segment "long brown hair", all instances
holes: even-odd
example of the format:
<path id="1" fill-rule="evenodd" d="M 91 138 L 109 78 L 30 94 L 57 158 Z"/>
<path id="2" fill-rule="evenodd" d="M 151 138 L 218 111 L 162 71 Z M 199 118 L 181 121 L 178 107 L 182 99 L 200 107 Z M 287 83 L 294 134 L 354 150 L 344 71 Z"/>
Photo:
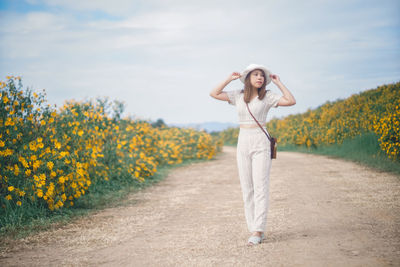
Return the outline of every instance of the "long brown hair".
<path id="1" fill-rule="evenodd" d="M 253 71 L 258 70 L 262 71 L 262 72 L 264 75 L 264 80 L 262 85 L 259 89 L 258 87 L 258 98 L 261 100 L 265 97 L 266 93 L 266 83 L 267 79 L 266 75 L 264 71 L 260 69 L 256 69 L 247 74 L 244 85 L 244 89 L 241 91 L 244 92 L 244 101 L 247 103 L 249 103 L 251 99 L 251 92 L 252 87 L 250 81 L 250 76 Z"/>

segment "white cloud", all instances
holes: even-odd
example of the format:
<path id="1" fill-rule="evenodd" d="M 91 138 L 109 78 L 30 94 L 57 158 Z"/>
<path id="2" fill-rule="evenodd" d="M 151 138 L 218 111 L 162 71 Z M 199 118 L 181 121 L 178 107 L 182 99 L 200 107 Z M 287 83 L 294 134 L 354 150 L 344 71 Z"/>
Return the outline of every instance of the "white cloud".
<path id="1" fill-rule="evenodd" d="M 399 36 L 390 32 L 391 28 L 399 24 L 393 16 L 382 16 L 387 7 L 367 6 L 350 9 L 360 1 L 310 1 L 304 2 L 274 1 L 228 2 L 218 1 L 193 3 L 186 1 L 114 1 L 45 1 L 33 1 L 57 8 L 57 12 L 6 13 L 0 20 L 0 73 L 3 77 L 11 72 L 24 76 L 24 81 L 36 88 L 47 88 L 50 101 L 60 103 L 65 99 L 107 95 L 115 99 L 124 99 L 130 113 L 154 119 L 162 117 L 168 122 L 236 121 L 236 115 L 230 107 L 210 98 L 207 93 L 232 71 L 239 71 L 251 62 L 267 65 L 272 71 L 280 75 L 285 85 L 295 93 L 298 105 L 290 108 L 273 110 L 270 115 L 295 113 L 339 97 L 345 97 L 362 89 L 372 88 L 379 84 L 400 77 L 400 64 L 392 57 L 400 57 Z M 103 16 L 83 19 L 77 13 L 99 11 L 122 17 L 113 20 Z M 227 87 L 233 89 L 241 86 L 239 81 Z M 274 86 L 270 86 L 276 92 L 280 91 Z M 64 13 L 62 7 L 69 8 Z"/>

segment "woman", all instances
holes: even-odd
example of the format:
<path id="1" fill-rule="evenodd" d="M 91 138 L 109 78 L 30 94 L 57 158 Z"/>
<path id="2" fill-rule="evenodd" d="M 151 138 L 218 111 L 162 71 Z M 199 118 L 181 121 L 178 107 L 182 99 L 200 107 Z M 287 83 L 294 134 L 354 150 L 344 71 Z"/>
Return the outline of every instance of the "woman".
<path id="1" fill-rule="evenodd" d="M 249 110 L 262 126 L 266 124 L 267 113 L 271 107 L 286 106 L 291 106 L 295 104 L 296 100 L 289 90 L 282 83 L 278 75 L 272 74 L 262 65 L 250 64 L 242 73 L 234 72 L 230 75 L 221 83 L 211 91 L 210 95 L 219 100 L 226 101 L 230 104 L 235 105 L 238 111 L 240 127 L 237 148 L 237 158 L 238 170 L 244 204 L 245 214 L 248 230 L 253 233 L 248 240 L 248 245 L 260 244 L 264 236 L 264 232 L 266 225 L 267 215 L 269 200 L 269 174 L 271 165 L 270 146 L 270 141 L 262 130 L 257 124 L 249 112 Z M 223 91 L 224 88 L 232 81 L 239 78 L 244 84 L 244 90 Z M 282 91 L 283 97 L 265 88 L 271 81 Z M 248 103 L 248 111 L 246 103 Z"/>

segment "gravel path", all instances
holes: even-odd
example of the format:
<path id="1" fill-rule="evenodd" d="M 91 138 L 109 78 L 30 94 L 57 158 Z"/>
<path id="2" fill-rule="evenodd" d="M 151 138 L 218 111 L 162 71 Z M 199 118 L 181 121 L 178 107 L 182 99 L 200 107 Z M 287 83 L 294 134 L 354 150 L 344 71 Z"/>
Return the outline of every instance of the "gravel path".
<path id="1" fill-rule="evenodd" d="M 218 155 L 217 159 L 174 169 L 167 178 L 156 185 L 129 196 L 124 206 L 106 209 L 62 227 L 40 233 L 18 241 L 10 241 L 8 247 L 0 252 L 0 266 L 197 266 L 396 266 L 400 266 L 400 179 L 393 175 L 379 172 L 353 163 L 321 156 L 287 152 L 278 152 L 278 159 L 274 160 L 271 171 L 270 196 L 266 238 L 262 244 L 252 247 L 245 246 L 249 235 L 245 222 L 243 203 L 236 165 L 236 149 L 231 147 L 224 147 L 224 152 Z"/>

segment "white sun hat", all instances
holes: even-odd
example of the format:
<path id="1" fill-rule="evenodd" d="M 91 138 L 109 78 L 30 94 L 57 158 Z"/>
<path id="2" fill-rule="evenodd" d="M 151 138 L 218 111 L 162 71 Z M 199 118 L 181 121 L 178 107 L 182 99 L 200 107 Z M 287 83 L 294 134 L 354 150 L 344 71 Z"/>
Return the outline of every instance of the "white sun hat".
<path id="1" fill-rule="evenodd" d="M 260 69 L 263 70 L 266 76 L 265 78 L 266 80 L 266 85 L 268 85 L 272 80 L 270 76 L 271 74 L 271 72 L 263 66 L 262 65 L 254 64 L 250 64 L 241 74 L 240 80 L 244 83 L 247 75 L 252 71 L 256 69 Z"/>

